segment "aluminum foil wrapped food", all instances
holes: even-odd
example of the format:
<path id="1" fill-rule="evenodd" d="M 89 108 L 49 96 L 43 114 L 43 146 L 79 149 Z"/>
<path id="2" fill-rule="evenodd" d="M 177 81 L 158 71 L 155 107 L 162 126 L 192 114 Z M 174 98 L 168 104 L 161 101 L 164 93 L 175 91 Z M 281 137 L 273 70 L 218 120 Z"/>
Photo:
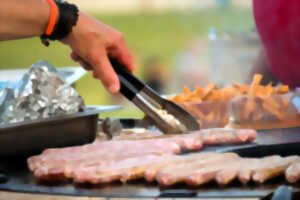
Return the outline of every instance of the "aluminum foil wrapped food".
<path id="1" fill-rule="evenodd" d="M 66 83 L 58 74 L 57 70 L 49 63 L 45 61 L 40 61 L 32 66 L 30 69 L 22 78 L 18 83 L 2 83 L 2 87 L 0 87 L 0 123 L 12 123 L 43 118 L 74 113 L 84 110 L 84 102 L 81 96 L 76 91 L 76 90 Z"/>

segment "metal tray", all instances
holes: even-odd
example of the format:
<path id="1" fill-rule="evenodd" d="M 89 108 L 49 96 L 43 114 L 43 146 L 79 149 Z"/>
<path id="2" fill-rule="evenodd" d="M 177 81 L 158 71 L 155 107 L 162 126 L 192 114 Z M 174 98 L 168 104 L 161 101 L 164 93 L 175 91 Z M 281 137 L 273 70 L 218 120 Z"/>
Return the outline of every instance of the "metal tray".
<path id="1" fill-rule="evenodd" d="M 27 168 L 26 162 L 26 158 L 15 157 L 3 158 L 2 156 L 0 163 L 0 172 L 5 173 L 8 177 L 8 181 L 0 184 L 0 190 L 30 193 L 38 193 L 77 196 L 102 197 L 147 198 L 180 198 L 178 197 L 192 198 L 259 198 L 267 195 L 279 187 L 280 185 L 287 184 L 282 177 L 269 181 L 262 185 L 252 183 L 244 186 L 239 183 L 235 182 L 225 187 L 221 187 L 215 184 L 209 184 L 195 188 L 191 188 L 185 185 L 177 185 L 167 188 L 159 187 L 156 183 L 150 184 L 142 180 L 130 182 L 126 184 L 116 183 L 101 185 L 75 185 L 68 181 L 61 183 L 47 183 L 37 182 Z M 300 143 L 300 128 L 294 128 L 292 129 L 284 129 L 260 131 L 256 143 L 237 146 L 217 146 L 204 148 L 203 151 L 227 152 L 232 151 L 239 153 L 243 156 L 253 156 L 258 157 L 265 156 L 267 153 L 274 154 L 278 153 L 286 156 L 291 155 L 300 154 L 300 148 L 298 148 Z M 256 147 L 263 148 L 261 147 L 274 146 L 276 151 L 266 152 L 262 150 L 254 152 Z M 124 120 L 129 127 L 136 123 L 131 120 Z M 300 184 L 293 184 L 294 189 L 300 189 Z"/>
<path id="2" fill-rule="evenodd" d="M 25 155 L 32 155 L 40 152 L 46 148 L 64 147 L 65 146 L 80 145 L 94 141 L 97 133 L 98 123 L 98 114 L 104 112 L 114 110 L 118 107 L 109 106 L 111 107 L 87 108 L 86 111 L 73 114 L 36 120 L 32 121 L 1 125 L 0 128 L 0 156 Z"/>

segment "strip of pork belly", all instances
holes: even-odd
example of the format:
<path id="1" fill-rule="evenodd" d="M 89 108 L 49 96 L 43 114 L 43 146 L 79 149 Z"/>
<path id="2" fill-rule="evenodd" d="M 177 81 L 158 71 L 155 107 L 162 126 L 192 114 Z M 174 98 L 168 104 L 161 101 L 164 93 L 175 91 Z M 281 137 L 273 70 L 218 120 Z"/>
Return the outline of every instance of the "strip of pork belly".
<path id="1" fill-rule="evenodd" d="M 155 152 L 174 153 L 180 152 L 182 148 L 189 150 L 196 150 L 200 149 L 202 145 L 202 139 L 205 143 L 212 144 L 232 143 L 243 142 L 255 138 L 256 133 L 251 130 L 242 130 L 220 129 L 211 129 L 209 130 L 205 130 L 194 132 L 190 134 L 173 136 L 172 138 L 164 138 L 152 140 L 144 140 L 138 141 L 133 146 L 133 141 L 121 141 L 95 142 L 95 143 L 78 147 L 71 147 L 60 149 L 50 149 L 45 151 L 39 156 L 35 156 L 28 159 L 29 168 L 33 171 L 37 170 L 36 174 L 47 177 L 48 169 L 50 173 L 49 175 L 62 174 L 69 176 L 72 174 L 72 167 L 85 162 L 85 160 L 96 160 L 96 164 L 100 163 L 97 158 L 109 154 L 121 154 L 134 147 L 139 150 L 132 150 L 135 152 L 151 153 Z M 167 146 L 163 144 L 168 143 Z"/>
<path id="2" fill-rule="evenodd" d="M 217 175 L 220 171 L 228 169 L 231 164 L 236 162 L 239 163 L 241 159 L 240 157 L 230 155 L 222 158 L 219 160 L 211 163 L 207 163 L 207 164 L 202 166 L 198 169 L 195 170 L 184 179 L 185 183 L 192 186 L 198 186 L 212 181 L 215 180 Z"/>
<path id="3" fill-rule="evenodd" d="M 256 139 L 257 133 L 255 130 L 249 129 L 235 129 L 219 128 L 215 128 L 213 129 L 205 129 L 200 131 L 192 132 L 192 134 L 198 135 L 201 139 L 204 145 L 205 144 L 209 145 L 224 144 L 233 143 L 237 144 L 242 143 L 251 142 Z"/>
<path id="4" fill-rule="evenodd" d="M 53 165 L 47 165 L 40 167 L 37 168 L 33 171 L 36 178 L 44 180 L 55 180 L 55 177 L 59 179 L 66 178 L 72 178 L 75 171 L 82 168 L 97 167 L 102 167 L 114 164 L 117 164 L 120 160 L 125 159 L 144 156 L 147 155 L 154 155 L 158 156 L 162 155 L 166 155 L 168 154 L 155 153 L 157 152 L 152 153 L 148 153 L 146 154 L 137 152 L 133 153 L 129 153 L 129 154 L 125 152 L 126 153 L 114 154 L 109 154 L 103 155 L 97 158 L 90 159 L 60 164 L 57 163 Z"/>
<path id="5" fill-rule="evenodd" d="M 279 159 L 275 159 L 273 162 L 267 163 L 267 162 L 262 165 L 262 167 L 258 167 L 260 168 L 253 170 L 255 171 L 252 178 L 255 182 L 262 183 L 270 179 L 278 176 L 284 173 L 284 172 L 288 167 L 290 165 L 295 162 L 299 162 L 300 161 L 300 157 L 298 156 L 290 156 L 283 158 Z"/>
<path id="6" fill-rule="evenodd" d="M 198 159 L 193 162 L 179 164 L 177 165 L 167 167 L 159 171 L 156 177 L 156 181 L 161 185 L 162 185 L 166 186 L 185 181 L 187 177 L 194 173 L 195 171 L 207 166 L 219 165 L 221 163 L 229 159 L 239 157 L 235 154 L 231 153 L 223 153 L 225 154 L 220 154 L 210 155 L 201 159 Z"/>
<path id="7" fill-rule="evenodd" d="M 235 179 L 239 170 L 243 170 L 243 168 L 249 166 L 248 159 L 235 158 L 231 159 L 227 159 L 226 162 L 227 164 L 225 166 L 219 165 L 211 165 L 213 166 L 208 165 L 207 168 L 202 168 L 195 172 L 186 179 L 187 184 L 195 186 L 203 184 L 211 181 L 215 179 L 217 183 L 222 184 L 220 185 L 225 185 L 229 183 L 234 179 Z M 251 172 L 248 173 L 247 180 L 252 177 L 255 182 L 262 183 L 270 179 L 278 176 L 282 174 L 289 165 L 294 162 L 299 161 L 299 156 L 291 156 L 283 158 L 277 156 L 273 156 L 256 160 L 254 163 L 259 165 L 254 165 Z"/>
<path id="8" fill-rule="evenodd" d="M 198 159 L 201 159 L 206 156 L 210 155 L 214 155 L 214 153 L 207 153 L 206 155 L 198 154 L 194 154 L 185 156 L 169 155 L 163 155 L 160 157 L 154 159 L 150 157 L 150 160 L 144 160 L 144 157 L 138 158 L 134 158 L 130 160 L 126 160 L 114 163 L 114 166 L 109 165 L 104 168 L 99 169 L 95 169 L 99 171 L 96 172 L 98 175 L 101 174 L 97 179 L 96 177 L 90 178 L 92 183 L 103 183 L 118 180 L 122 182 L 127 182 L 127 181 L 136 179 L 143 178 L 147 169 L 152 168 L 154 166 L 158 166 L 170 164 L 178 164 L 180 163 L 194 161 Z M 78 181 L 84 181 L 81 176 L 85 176 L 86 170 L 93 171 L 94 169 L 89 168 L 82 171 L 78 171 L 76 176 Z M 149 159 L 149 156 L 145 156 L 148 157 Z"/>
<path id="9" fill-rule="evenodd" d="M 144 173 L 144 178 L 149 182 L 151 182 L 155 180 L 156 176 L 159 172 L 165 168 L 173 166 L 178 166 L 179 164 L 195 162 L 199 160 L 206 159 L 206 158 L 211 156 L 215 156 L 216 153 L 197 153 L 195 154 L 186 155 L 182 156 L 179 156 L 173 159 L 165 160 L 161 162 L 156 163 L 148 167 Z"/>
<path id="10" fill-rule="evenodd" d="M 193 154 L 181 156 L 164 156 L 164 159 L 149 165 L 139 165 L 133 168 L 124 171 L 122 175 L 121 180 L 122 182 L 126 182 L 126 181 L 144 177 L 149 182 L 154 180 L 157 172 L 162 169 L 169 166 L 174 165 L 179 165 L 177 164 L 192 162 L 203 159 L 209 155 L 215 155 L 215 153 L 207 153 L 203 154 L 197 153 L 198 154 Z M 150 171 L 150 175 L 149 176 L 149 171 Z"/>
<path id="11" fill-rule="evenodd" d="M 42 179 L 48 179 L 48 177 L 56 177 L 56 175 L 62 175 L 66 177 L 71 177 L 74 170 L 79 166 L 85 167 L 86 166 L 91 166 L 95 165 L 99 166 L 107 164 L 113 162 L 117 159 L 129 157 L 140 156 L 148 154 L 166 154 L 163 152 L 155 151 L 159 148 L 150 149 L 142 145 L 140 149 L 136 149 L 132 147 L 128 146 L 128 148 L 123 151 L 117 152 L 104 152 L 100 153 L 95 152 L 95 153 L 91 152 L 90 154 L 79 155 L 78 158 L 71 159 L 53 160 L 48 160 L 44 162 L 40 162 L 35 164 L 35 168 L 31 169 L 34 173 L 37 178 Z"/>
<path id="12" fill-rule="evenodd" d="M 246 184 L 251 180 L 254 173 L 259 167 L 264 167 L 261 165 L 265 165 L 265 163 L 270 163 L 275 161 L 273 160 L 280 160 L 281 158 L 282 157 L 275 155 L 277 156 L 269 156 L 262 158 L 244 158 L 241 164 L 241 167 L 238 173 L 238 178 L 241 183 Z"/>
<path id="13" fill-rule="evenodd" d="M 167 158 L 165 157 L 168 156 L 174 156 L 172 155 L 164 155 L 160 156 L 154 155 L 145 155 L 143 156 L 123 159 L 117 162 L 110 165 L 99 167 L 96 166 L 84 168 L 80 168 L 76 171 L 74 173 L 74 178 L 73 176 L 74 181 L 78 183 L 82 183 L 87 182 L 95 184 L 106 183 L 118 180 L 121 180 L 123 174 L 128 170 L 133 170 L 141 166 L 149 166 L 154 163 L 159 162 Z"/>
<path id="14" fill-rule="evenodd" d="M 140 130 L 137 132 L 134 131 L 134 129 L 129 129 L 127 132 L 132 132 L 128 134 L 126 134 L 126 129 L 125 131 L 124 129 L 121 134 L 121 135 L 112 137 L 112 140 L 143 140 L 148 139 L 161 138 L 168 135 L 163 135 L 165 134 L 159 131 L 150 131 L 146 129 L 142 130 Z"/>
<path id="15" fill-rule="evenodd" d="M 202 148 L 202 143 L 199 139 L 191 138 L 173 137 L 175 138 L 166 138 L 151 140 L 129 141 L 119 141 L 103 142 L 99 142 L 87 145 L 76 147 L 72 147 L 57 149 L 52 149 L 46 150 L 40 155 L 29 158 L 29 163 L 36 163 L 40 161 L 56 160 L 62 161 L 67 160 L 78 159 L 79 156 L 84 157 L 91 153 L 95 154 L 96 153 L 105 153 L 122 152 L 127 149 L 141 149 L 145 151 L 169 153 L 180 153 L 182 148 L 189 150 L 198 150 Z M 33 166 L 29 168 L 34 168 L 34 166 Z M 74 151 L 71 149 L 74 148 Z M 66 152 L 63 151 L 66 150 Z"/>
<path id="16" fill-rule="evenodd" d="M 91 153 L 92 152 L 96 153 L 99 152 L 103 152 L 101 153 L 112 151 L 120 151 L 121 148 L 126 148 L 127 145 L 128 147 L 132 145 L 132 143 L 124 143 L 120 146 L 121 142 L 113 142 L 109 141 L 107 142 L 95 142 L 91 144 L 87 144 L 85 145 L 72 147 L 58 148 L 53 148 L 44 150 L 40 155 L 30 157 L 27 161 L 30 169 L 33 170 L 40 165 L 44 163 L 48 163 L 53 161 L 64 162 L 71 160 L 76 159 L 81 156 L 85 156 Z"/>
<path id="17" fill-rule="evenodd" d="M 74 178 L 76 182 L 88 182 L 96 184 L 109 182 L 117 180 L 121 180 L 123 182 L 144 177 L 146 170 L 154 166 L 159 166 L 162 164 L 170 163 L 175 164 L 200 160 L 210 155 L 211 156 L 215 155 L 215 153 L 208 153 L 204 154 L 194 154 L 186 156 L 167 155 L 163 155 L 159 157 L 152 157 L 148 155 L 138 158 L 138 157 L 130 159 L 125 159 L 108 166 L 103 167 L 81 168 L 75 173 Z"/>
<path id="18" fill-rule="evenodd" d="M 289 165 L 300 160 L 298 156 L 291 156 L 283 158 L 279 156 L 275 155 L 277 156 L 270 156 L 259 159 L 243 159 L 240 171 L 239 172 L 238 177 L 240 181 L 241 182 L 245 184 L 249 182 L 251 179 L 256 182 L 261 183 L 262 183 L 270 179 L 278 176 L 282 174 Z"/>
<path id="19" fill-rule="evenodd" d="M 57 149 L 52 149 L 46 150 L 42 153 L 45 154 L 52 154 L 55 158 L 59 152 L 59 154 L 67 154 L 82 153 L 101 150 L 101 148 L 105 149 L 109 149 L 111 150 L 115 148 L 117 146 L 122 146 L 127 144 L 131 146 L 138 145 L 138 144 L 148 146 L 160 147 L 161 151 L 167 152 L 178 153 L 181 151 L 178 147 L 174 149 L 174 145 L 172 146 L 172 144 L 176 144 L 181 148 L 185 148 L 189 150 L 197 150 L 202 147 L 202 142 L 193 138 L 179 137 L 178 135 L 170 138 L 160 138 L 149 140 L 142 140 L 132 141 L 128 140 L 122 141 L 112 141 L 96 142 L 92 144 L 85 145 L 76 147 L 72 147 Z M 169 143 L 169 146 L 165 145 Z M 170 148 L 171 145 L 172 148 Z"/>
<path id="20" fill-rule="evenodd" d="M 215 177 L 215 180 L 218 184 L 223 186 L 226 185 L 230 184 L 238 175 L 239 169 L 240 171 L 242 160 L 243 160 L 241 157 L 240 159 L 236 159 L 233 161 L 226 163 L 226 165 L 219 171 L 217 173 Z"/>
<path id="21" fill-rule="evenodd" d="M 249 129 L 238 129 L 218 128 L 214 128 L 212 129 L 207 129 L 196 131 L 195 131 L 181 135 L 157 135 L 157 134 L 152 137 L 149 137 L 149 130 L 147 133 L 145 137 L 145 139 L 154 139 L 163 138 L 182 137 L 194 137 L 202 140 L 203 144 L 215 144 L 234 143 L 238 143 L 251 142 L 256 139 L 257 133 L 255 130 Z M 128 137 L 128 140 L 134 139 L 136 138 Z M 123 138 L 124 139 L 127 137 Z"/>
<path id="22" fill-rule="evenodd" d="M 82 146 L 82 152 L 77 152 L 78 147 L 73 147 L 77 149 L 73 154 L 69 154 L 71 148 L 67 148 L 67 153 L 60 152 L 54 155 L 49 156 L 49 152 L 45 154 L 43 153 L 38 156 L 34 156 L 28 159 L 28 164 L 29 168 L 33 171 L 39 167 L 44 167 L 45 165 L 57 167 L 57 165 L 65 165 L 66 163 L 75 162 L 75 163 L 80 162 L 83 160 L 92 159 L 99 156 L 107 154 L 118 154 L 126 152 L 129 153 L 131 152 L 150 153 L 156 152 L 173 154 L 174 153 L 180 153 L 181 149 L 184 148 L 190 150 L 196 150 L 201 149 L 202 145 L 201 141 L 193 138 L 172 138 L 168 139 L 151 140 L 135 141 L 123 141 L 121 144 L 119 141 L 113 142 L 104 142 L 102 146 L 100 142 L 97 145 L 91 144 L 92 148 L 87 152 L 88 146 L 86 145 Z M 97 148 L 94 149 L 95 145 Z"/>
<path id="23" fill-rule="evenodd" d="M 129 146 L 122 146 L 128 148 L 122 148 L 117 151 L 115 149 L 110 151 L 103 151 L 93 152 L 82 154 L 78 154 L 77 157 L 66 157 L 63 154 L 62 158 L 58 158 L 50 160 L 44 160 L 46 161 L 41 160 L 35 163 L 34 164 L 34 168 L 31 163 L 35 161 L 28 161 L 31 171 L 39 171 L 40 176 L 47 175 L 48 172 L 53 174 L 58 173 L 60 174 L 65 172 L 63 171 L 70 171 L 72 168 L 82 164 L 91 165 L 95 163 L 98 165 L 102 163 L 103 164 L 112 160 L 116 159 L 120 157 L 126 157 L 142 155 L 153 153 L 164 153 L 157 151 L 157 148 L 153 149 L 154 148 L 147 148 L 138 150 Z"/>
<path id="24" fill-rule="evenodd" d="M 286 180 L 290 183 L 296 183 L 300 178 L 300 162 L 297 162 L 292 164 L 286 169 L 285 174 L 285 176 Z"/>
<path id="25" fill-rule="evenodd" d="M 254 140 L 256 136 L 256 132 L 254 130 L 244 129 L 246 130 L 236 129 L 230 129 L 219 128 L 215 129 L 211 129 L 196 131 L 189 134 L 179 135 L 173 136 L 169 138 L 164 138 L 149 140 L 145 140 L 137 141 L 135 142 L 148 143 L 157 143 L 169 141 L 168 143 L 174 142 L 181 147 L 174 147 L 174 146 L 170 148 L 171 144 L 167 145 L 157 145 L 161 147 L 157 149 L 160 151 L 169 152 L 167 151 L 178 153 L 182 147 L 187 150 L 198 150 L 202 147 L 202 142 L 205 144 L 215 144 L 236 143 L 240 143 L 249 142 Z M 48 162 L 48 160 L 56 160 L 59 162 L 63 162 L 74 159 L 78 159 L 78 154 L 83 157 L 92 152 L 96 153 L 97 151 L 103 152 L 105 151 L 110 153 L 116 149 L 126 146 L 132 146 L 134 141 L 107 141 L 103 142 L 96 142 L 92 144 L 85 145 L 77 147 L 72 147 L 56 149 L 49 149 L 44 151 L 40 156 L 36 156 L 29 158 L 28 163 L 30 169 L 33 170 L 37 167 L 35 166 L 41 164 L 44 162 Z"/>
<path id="26" fill-rule="evenodd" d="M 99 146 L 99 148 L 91 151 L 75 152 L 70 155 L 63 154 L 59 154 L 55 156 L 48 157 L 48 155 L 41 154 L 37 160 L 36 157 L 27 159 L 29 163 L 35 164 L 29 168 L 33 170 L 37 166 L 45 164 L 49 165 L 49 164 L 58 162 L 58 163 L 62 164 L 73 161 L 89 160 L 99 156 L 115 154 L 117 155 L 122 154 L 136 153 L 137 152 L 141 154 L 152 153 L 154 152 L 161 153 L 171 154 L 180 152 L 180 147 L 177 143 L 171 142 L 170 143 L 159 141 L 152 143 L 146 142 L 148 143 L 130 141 L 129 143 L 128 141 L 121 144 L 117 143 L 116 145 L 104 146 Z"/>

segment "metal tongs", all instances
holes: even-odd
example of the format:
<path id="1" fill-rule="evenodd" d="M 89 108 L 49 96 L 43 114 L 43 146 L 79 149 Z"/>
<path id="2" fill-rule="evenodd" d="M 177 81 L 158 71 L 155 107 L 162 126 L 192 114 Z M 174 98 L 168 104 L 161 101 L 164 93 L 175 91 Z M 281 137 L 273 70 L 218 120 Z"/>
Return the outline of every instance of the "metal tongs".
<path id="1" fill-rule="evenodd" d="M 120 63 L 117 60 L 111 59 L 111 63 L 113 67 L 119 78 L 121 87 L 120 89 L 120 93 L 125 96 L 128 100 L 132 102 L 144 112 L 159 129 L 165 133 L 174 134 L 183 133 L 181 132 L 198 130 L 200 129 L 199 125 L 194 117 L 182 108 L 176 104 L 162 97 L 147 85 L 140 80 L 136 77 Z M 185 130 L 180 129 L 170 120 L 166 119 L 167 117 L 162 111 L 167 113 L 167 115 L 171 115 L 180 123 L 184 126 Z"/>

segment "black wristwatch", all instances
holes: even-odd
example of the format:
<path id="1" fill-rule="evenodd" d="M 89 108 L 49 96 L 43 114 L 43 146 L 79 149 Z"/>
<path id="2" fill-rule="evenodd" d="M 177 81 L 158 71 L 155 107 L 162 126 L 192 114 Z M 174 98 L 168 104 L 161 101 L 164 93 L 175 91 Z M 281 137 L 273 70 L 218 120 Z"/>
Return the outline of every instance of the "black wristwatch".
<path id="1" fill-rule="evenodd" d="M 43 34 L 41 37 L 42 42 L 45 46 L 49 46 L 49 40 L 60 40 L 64 38 L 70 33 L 72 32 L 73 25 L 74 26 L 76 26 L 78 19 L 79 11 L 76 5 L 75 4 L 71 4 L 63 0 L 55 0 L 56 3 L 59 11 L 59 18 L 57 23 L 52 34 L 48 36 L 48 35 Z"/>

